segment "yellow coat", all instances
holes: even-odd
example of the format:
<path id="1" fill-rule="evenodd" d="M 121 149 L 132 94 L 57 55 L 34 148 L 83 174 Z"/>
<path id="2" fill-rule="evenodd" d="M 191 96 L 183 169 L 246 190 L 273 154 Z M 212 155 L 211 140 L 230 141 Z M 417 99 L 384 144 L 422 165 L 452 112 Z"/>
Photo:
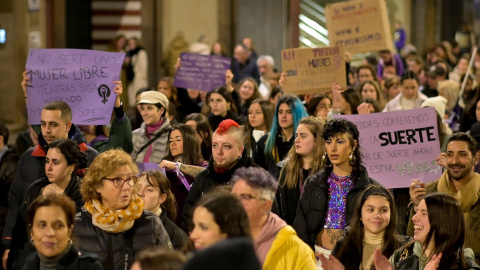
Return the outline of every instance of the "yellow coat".
<path id="1" fill-rule="evenodd" d="M 294 270 L 301 269 L 316 270 L 316 260 L 313 252 L 308 245 L 303 242 L 296 234 L 295 230 L 290 226 L 286 226 L 279 231 L 266 257 L 262 270 Z"/>

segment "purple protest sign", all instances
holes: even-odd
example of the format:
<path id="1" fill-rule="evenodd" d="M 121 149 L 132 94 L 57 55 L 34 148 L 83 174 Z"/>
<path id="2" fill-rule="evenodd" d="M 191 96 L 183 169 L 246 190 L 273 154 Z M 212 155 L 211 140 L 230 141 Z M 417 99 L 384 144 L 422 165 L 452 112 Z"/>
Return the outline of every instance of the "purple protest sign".
<path id="1" fill-rule="evenodd" d="M 140 174 L 141 173 L 150 170 L 155 170 L 159 171 L 163 174 L 165 175 L 165 168 L 159 168 L 157 163 L 137 163 L 138 169 Z"/>
<path id="2" fill-rule="evenodd" d="M 73 115 L 73 123 L 81 125 L 98 125 L 109 124 L 116 96 L 113 90 L 115 86 L 114 81 L 118 81 L 125 54 L 99 51 L 74 49 L 30 49 L 26 65 L 26 69 L 32 86 L 27 88 L 28 103 L 27 101 L 28 119 L 30 124 L 40 124 L 40 115 L 42 108 L 46 103 L 56 100 L 64 101 L 70 105 Z"/>
<path id="3" fill-rule="evenodd" d="M 435 158 L 441 153 L 436 118 L 435 108 L 424 108 L 411 110 L 358 115 L 343 115 L 337 116 L 354 122 L 359 130 L 362 161 L 367 169 L 369 176 L 388 188 L 401 188 L 408 187 L 412 179 L 420 179 L 423 183 L 431 182 L 440 178 L 442 171 L 441 167 L 436 165 Z"/>
<path id="4" fill-rule="evenodd" d="M 205 91 L 210 91 L 217 87 L 225 85 L 225 76 L 226 70 L 230 68 L 231 59 L 229 58 L 216 56 L 204 55 L 192 53 L 182 53 L 180 57 L 181 61 L 181 67 L 177 70 L 174 82 L 174 86 L 189 89 L 187 88 Z"/>

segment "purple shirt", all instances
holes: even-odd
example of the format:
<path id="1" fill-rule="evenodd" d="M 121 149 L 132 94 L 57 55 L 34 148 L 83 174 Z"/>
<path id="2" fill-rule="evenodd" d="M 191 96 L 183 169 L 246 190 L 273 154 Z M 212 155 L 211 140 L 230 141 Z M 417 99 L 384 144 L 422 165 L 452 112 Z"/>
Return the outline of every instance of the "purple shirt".
<path id="1" fill-rule="evenodd" d="M 346 225 L 346 206 L 347 196 L 349 192 L 353 187 L 353 183 L 351 175 L 343 177 L 337 176 L 332 172 L 329 176 L 327 180 L 329 186 L 329 194 L 330 198 L 328 202 L 328 207 L 327 218 L 325 223 L 324 228 L 329 229 L 344 229 Z"/>

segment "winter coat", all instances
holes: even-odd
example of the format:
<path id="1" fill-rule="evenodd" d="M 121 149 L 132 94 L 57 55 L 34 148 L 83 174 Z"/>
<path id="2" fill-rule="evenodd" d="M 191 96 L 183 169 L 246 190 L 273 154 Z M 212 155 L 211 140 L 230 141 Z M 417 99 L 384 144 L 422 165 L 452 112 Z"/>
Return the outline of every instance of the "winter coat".
<path id="1" fill-rule="evenodd" d="M 100 263 L 96 259 L 94 255 L 84 254 L 78 250 L 75 246 L 72 246 L 68 252 L 60 259 L 59 263 L 56 268 L 58 270 L 101 270 L 103 269 Z M 26 258 L 21 269 L 22 270 L 40 270 L 40 259 L 37 253 L 37 251 Z"/>
<path id="2" fill-rule="evenodd" d="M 167 217 L 167 212 L 164 208 L 163 210 L 159 216 L 168 235 L 172 244 L 173 248 L 178 250 L 183 248 L 187 242 L 189 238 L 188 237 L 183 230 L 178 227 L 174 222 Z"/>
<path id="3" fill-rule="evenodd" d="M 209 113 L 208 118 L 209 124 L 213 132 L 217 129 L 220 123 L 224 120 L 229 119 L 234 120 L 237 124 L 242 125 L 244 124 L 243 120 L 236 114 L 229 110 L 226 115 L 225 117 L 219 116 L 214 115 L 213 113 Z"/>
<path id="4" fill-rule="evenodd" d="M 78 245 L 78 248 L 83 252 L 94 254 L 98 256 L 98 260 L 106 270 L 129 269 L 135 260 L 136 255 L 141 251 L 147 248 L 161 246 L 172 249 L 172 245 L 168 237 L 168 235 L 159 217 L 145 210 L 139 219 L 136 219 L 132 228 L 124 232 L 116 233 L 109 233 L 92 224 L 92 215 L 83 207 L 82 211 L 76 215 L 73 233 Z"/>
<path id="5" fill-rule="evenodd" d="M 108 150 L 118 148 L 122 148 L 126 153 L 131 153 L 133 149 L 132 136 L 132 129 L 130 121 L 128 117 L 126 117 L 123 111 L 123 106 L 118 108 L 114 108 L 115 116 L 116 116 L 112 122 L 108 138 L 104 137 L 99 140 L 96 138 L 91 142 L 87 145 L 91 146 L 100 153 L 104 152 Z"/>
<path id="6" fill-rule="evenodd" d="M 264 264 L 262 270 L 302 269 L 307 270 L 307 269 L 314 270 L 316 269 L 316 260 L 312 250 L 310 250 L 306 244 L 299 238 L 297 236 L 294 229 L 290 226 L 286 226 L 280 230 L 275 238 L 269 251 L 268 251 L 266 259 Z"/>
<path id="7" fill-rule="evenodd" d="M 46 176 L 45 169 L 45 157 L 48 150 L 48 144 L 40 133 L 38 138 L 39 144 L 35 147 L 29 149 L 22 155 L 18 164 L 18 169 L 14 179 L 10 188 L 8 199 L 9 205 L 8 213 L 2 240 L 2 244 L 7 248 L 23 248 L 23 243 L 11 243 L 11 238 L 15 230 L 25 230 L 25 228 L 20 228 L 19 226 L 15 226 L 28 186 L 36 180 Z M 87 168 L 91 163 L 98 154 L 96 150 L 86 145 L 83 135 L 77 126 L 73 124 L 68 134 L 68 138 L 76 142 L 79 146 L 81 151 L 87 153 Z M 83 172 L 79 172 L 81 176 Z"/>
<path id="8" fill-rule="evenodd" d="M 325 169 L 324 169 L 308 178 L 305 184 L 304 191 L 300 199 L 297 209 L 297 211 L 293 226 L 299 237 L 313 249 L 317 235 L 321 232 L 325 223 L 328 211 L 329 191 L 329 185 L 327 181 L 328 176 Z M 381 185 L 369 177 L 365 168 L 361 166 L 361 169 L 353 182 L 353 187 L 347 195 L 346 209 L 345 214 L 347 218 L 347 225 L 349 224 L 354 212 L 358 198 L 366 187 L 372 184 Z"/>
<path id="9" fill-rule="evenodd" d="M 203 194 L 213 189 L 218 186 L 226 186 L 229 182 L 234 172 L 239 168 L 244 167 L 248 167 L 257 166 L 251 157 L 246 156 L 248 155 L 243 155 L 240 159 L 232 168 L 227 171 L 223 173 L 219 173 L 215 172 L 213 164 L 214 164 L 213 157 L 210 158 L 209 163 L 206 169 L 200 172 L 195 179 L 186 200 L 182 213 L 182 229 L 188 232 L 189 225 L 191 221 L 191 212 L 193 207 Z"/>
<path id="10" fill-rule="evenodd" d="M 139 153 L 140 148 L 147 144 L 150 140 L 147 136 L 147 127 L 145 123 L 142 123 L 140 128 L 133 131 L 133 150 L 131 154 L 133 159 L 138 163 L 143 163 L 144 159 L 149 147 L 152 147 L 152 151 L 148 162 L 156 163 L 160 163 L 166 155 L 166 148 L 168 145 L 168 137 L 169 133 L 166 132 L 155 140 L 155 141 L 146 148 Z M 166 128 L 170 126 L 169 120 L 165 118 L 163 123 L 151 138 Z"/>

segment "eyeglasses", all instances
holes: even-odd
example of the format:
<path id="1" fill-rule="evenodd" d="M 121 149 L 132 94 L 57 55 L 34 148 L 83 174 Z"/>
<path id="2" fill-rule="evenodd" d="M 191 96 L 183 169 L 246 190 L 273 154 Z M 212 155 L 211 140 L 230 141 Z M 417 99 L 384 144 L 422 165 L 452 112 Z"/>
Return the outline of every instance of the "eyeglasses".
<path id="1" fill-rule="evenodd" d="M 112 181 L 113 185 L 118 188 L 122 187 L 126 182 L 129 187 L 133 187 L 135 185 L 137 178 L 138 177 L 132 176 L 131 176 L 124 179 L 119 177 L 117 178 L 104 178 L 102 179 Z"/>
<path id="2" fill-rule="evenodd" d="M 266 200 L 260 197 L 256 197 L 249 194 L 240 194 L 236 196 L 242 201 L 249 201 L 253 199 L 264 200 Z"/>

